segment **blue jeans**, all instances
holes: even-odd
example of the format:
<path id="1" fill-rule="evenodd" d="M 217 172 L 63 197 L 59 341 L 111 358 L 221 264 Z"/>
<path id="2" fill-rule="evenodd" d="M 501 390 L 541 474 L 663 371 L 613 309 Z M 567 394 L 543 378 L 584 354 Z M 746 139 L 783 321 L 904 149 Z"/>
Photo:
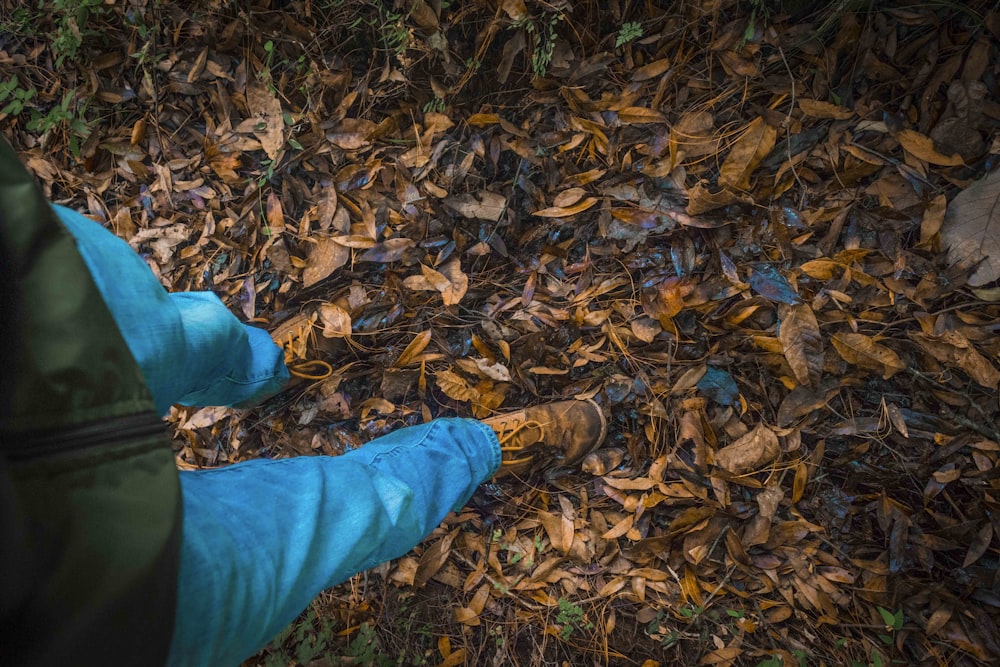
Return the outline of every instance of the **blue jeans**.
<path id="1" fill-rule="evenodd" d="M 420 426 L 401 429 L 342 456 L 250 461 L 215 470 L 182 471 L 183 531 L 176 620 L 169 664 L 234 666 L 260 649 L 308 605 L 317 593 L 364 570 L 408 552 L 440 523 L 447 513 L 463 507 L 477 487 L 499 469 L 501 454 L 495 433 L 479 421 L 464 419 L 439 419 Z M 279 390 L 288 377 L 281 351 L 264 331 L 241 324 L 216 296 L 210 292 L 168 294 L 129 246 L 96 223 L 72 211 L 56 206 L 57 214 L 77 240 L 81 253 L 145 376 L 159 410 L 164 413 L 174 403 L 193 405 L 237 405 L 261 399 Z"/>

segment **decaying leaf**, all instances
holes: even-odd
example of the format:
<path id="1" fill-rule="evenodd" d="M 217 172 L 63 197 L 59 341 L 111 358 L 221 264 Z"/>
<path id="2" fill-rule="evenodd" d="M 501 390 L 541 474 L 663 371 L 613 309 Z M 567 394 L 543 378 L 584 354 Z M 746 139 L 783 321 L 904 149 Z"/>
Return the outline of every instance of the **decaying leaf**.
<path id="1" fill-rule="evenodd" d="M 335 241 L 332 237 L 324 236 L 319 236 L 315 240 L 307 258 L 307 263 L 303 273 L 303 283 L 305 287 L 309 287 L 327 278 L 337 269 L 344 265 L 350 257 L 351 249 Z"/>
<path id="2" fill-rule="evenodd" d="M 906 129 L 899 132 L 896 137 L 905 150 L 916 157 L 932 164 L 948 166 L 959 166 L 963 164 L 963 158 L 958 154 L 946 156 L 939 153 L 930 137 L 915 131 Z"/>
<path id="3" fill-rule="evenodd" d="M 555 206 L 536 211 L 532 214 L 540 217 L 555 218 L 559 218 L 572 216 L 587 210 L 594 206 L 599 200 L 594 197 L 588 197 L 572 205 L 562 206 Z"/>
<path id="4" fill-rule="evenodd" d="M 320 320 L 323 325 L 322 333 L 324 337 L 331 338 L 350 338 L 352 329 L 352 320 L 350 314 L 342 307 L 333 303 L 324 303 L 319 308 L 319 314 Z"/>
<path id="5" fill-rule="evenodd" d="M 995 391 L 1000 383 L 1000 371 L 984 356 L 976 350 L 972 343 L 957 331 L 947 331 L 939 336 L 931 336 L 921 333 L 911 333 L 911 337 L 927 352 L 946 365 L 956 366 L 964 371 L 976 382 L 982 386 Z"/>
<path id="6" fill-rule="evenodd" d="M 940 232 L 943 246 L 948 248 L 948 259 L 950 263 L 976 267 L 969 279 L 969 285 L 980 286 L 1000 279 L 1000 170 L 996 170 L 971 185 L 958 194 L 949 205 Z"/>
<path id="7" fill-rule="evenodd" d="M 404 285 L 410 289 L 416 290 L 437 291 L 441 293 L 445 305 L 454 305 L 460 302 L 468 290 L 468 276 L 461 271 L 459 259 L 453 258 L 441 266 L 442 270 L 438 271 L 421 264 L 421 275 L 408 277 L 404 281 Z"/>
<path id="8" fill-rule="evenodd" d="M 435 379 L 438 386 L 445 395 L 454 400 L 463 402 L 468 401 L 478 401 L 480 397 L 479 392 L 468 384 L 462 377 L 451 371 L 445 370 L 437 373 Z"/>
<path id="9" fill-rule="evenodd" d="M 445 205 L 467 218 L 475 218 L 493 221 L 498 221 L 506 208 L 507 202 L 504 196 L 494 192 L 484 190 L 475 195 L 471 194 L 455 195 L 444 200 Z"/>
<path id="10" fill-rule="evenodd" d="M 736 474 L 741 474 L 759 469 L 774 461 L 780 453 L 780 446 L 777 437 L 773 431 L 761 422 L 754 430 L 747 433 L 736 441 L 718 451 L 715 456 L 717 465 L 727 471 Z"/>
<path id="11" fill-rule="evenodd" d="M 247 103 L 250 114 L 257 121 L 253 128 L 254 133 L 268 157 L 272 161 L 277 160 L 279 153 L 284 145 L 284 122 L 280 100 L 265 86 L 254 83 L 247 88 Z"/>
<path id="12" fill-rule="evenodd" d="M 836 350 L 844 360 L 859 367 L 880 372 L 884 379 L 888 379 L 898 372 L 907 368 L 901 358 L 891 349 L 886 346 L 876 342 L 871 338 L 863 334 L 838 332 L 832 336 L 831 341 Z"/>
<path id="13" fill-rule="evenodd" d="M 818 386 L 822 372 L 823 360 L 822 340 L 818 323 L 811 307 L 806 304 L 791 305 L 779 304 L 779 325 L 778 336 L 783 348 L 785 357 L 797 379 L 801 384 L 809 386 Z"/>
<path id="14" fill-rule="evenodd" d="M 751 175 L 763 159 L 774 147 L 777 135 L 777 131 L 765 122 L 762 117 L 756 117 L 746 128 L 742 135 L 733 146 L 729 154 L 720 169 L 719 184 L 733 190 L 745 190 L 749 188 Z"/>

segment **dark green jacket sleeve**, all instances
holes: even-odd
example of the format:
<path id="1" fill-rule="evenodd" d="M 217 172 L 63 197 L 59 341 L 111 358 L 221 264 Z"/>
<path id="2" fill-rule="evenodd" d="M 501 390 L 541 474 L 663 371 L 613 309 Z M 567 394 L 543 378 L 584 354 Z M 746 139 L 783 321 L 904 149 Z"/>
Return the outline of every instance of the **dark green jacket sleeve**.
<path id="1" fill-rule="evenodd" d="M 179 485 L 171 449 L 139 370 L 76 249 L 74 240 L 60 223 L 9 145 L 0 139 L 0 483 L 0 664 L 153 665 L 166 662 L 174 620 L 180 532 Z"/>

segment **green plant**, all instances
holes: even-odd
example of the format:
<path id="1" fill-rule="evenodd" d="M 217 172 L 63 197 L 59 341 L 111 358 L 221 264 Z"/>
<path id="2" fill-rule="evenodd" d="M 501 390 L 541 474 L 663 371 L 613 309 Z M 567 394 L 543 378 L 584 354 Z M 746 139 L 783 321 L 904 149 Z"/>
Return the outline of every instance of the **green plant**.
<path id="1" fill-rule="evenodd" d="M 436 96 L 423 105 L 423 113 L 434 112 L 443 113 L 446 107 L 446 103 L 445 100 Z"/>
<path id="2" fill-rule="evenodd" d="M 58 69 L 66 59 L 74 60 L 77 55 L 85 37 L 98 34 L 98 32 L 88 27 L 92 15 L 100 15 L 105 11 L 103 0 L 53 0 L 51 7 L 56 25 L 50 45 L 56 58 L 55 64 Z M 45 2 L 39 2 L 39 10 L 45 9 Z"/>
<path id="3" fill-rule="evenodd" d="M 640 23 L 636 21 L 630 21 L 622 24 L 616 38 L 615 49 L 635 39 L 643 37 L 644 29 Z"/>
<path id="4" fill-rule="evenodd" d="M 543 14 L 542 18 L 537 21 L 527 16 L 518 19 L 511 25 L 511 29 L 523 29 L 531 38 L 532 49 L 531 54 L 532 71 L 535 77 L 542 78 L 546 75 L 553 56 L 557 34 L 556 28 L 559 22 L 565 18 L 561 12 L 557 12 Z"/>
<path id="5" fill-rule="evenodd" d="M 556 617 L 556 622 L 562 626 L 559 632 L 560 638 L 567 642 L 575 630 L 588 630 L 594 628 L 594 624 L 590 622 L 584 622 L 584 614 L 582 608 L 578 605 L 563 598 L 558 599 L 558 611 Z"/>
<path id="6" fill-rule="evenodd" d="M 885 634 L 879 634 L 880 640 L 887 645 L 893 645 L 893 633 L 900 631 L 902 628 L 904 619 L 902 610 L 897 610 L 896 612 L 892 612 L 880 606 L 879 605 L 878 610 L 885 624 Z"/>
<path id="7" fill-rule="evenodd" d="M 394 661 L 382 655 L 382 648 L 378 637 L 373 627 L 367 623 L 362 623 L 359 627 L 357 636 L 351 642 L 348 648 L 348 655 L 355 660 L 353 664 L 369 667 L 390 667 Z"/>
<path id="8" fill-rule="evenodd" d="M 21 88 L 20 83 L 15 75 L 11 79 L 5 82 L 0 82 L 0 103 L 12 98 L 0 111 L 0 114 L 6 115 L 17 116 L 23 111 L 26 105 L 35 95 L 37 91 L 32 88 Z"/>

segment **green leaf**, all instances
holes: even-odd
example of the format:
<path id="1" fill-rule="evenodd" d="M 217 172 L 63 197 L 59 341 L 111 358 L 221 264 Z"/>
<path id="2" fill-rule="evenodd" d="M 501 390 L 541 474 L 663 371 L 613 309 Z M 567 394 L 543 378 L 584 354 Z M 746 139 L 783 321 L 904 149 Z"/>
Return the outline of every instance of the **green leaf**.
<path id="1" fill-rule="evenodd" d="M 877 608 L 886 626 L 894 628 L 895 624 L 895 615 L 890 611 L 880 606 Z"/>

